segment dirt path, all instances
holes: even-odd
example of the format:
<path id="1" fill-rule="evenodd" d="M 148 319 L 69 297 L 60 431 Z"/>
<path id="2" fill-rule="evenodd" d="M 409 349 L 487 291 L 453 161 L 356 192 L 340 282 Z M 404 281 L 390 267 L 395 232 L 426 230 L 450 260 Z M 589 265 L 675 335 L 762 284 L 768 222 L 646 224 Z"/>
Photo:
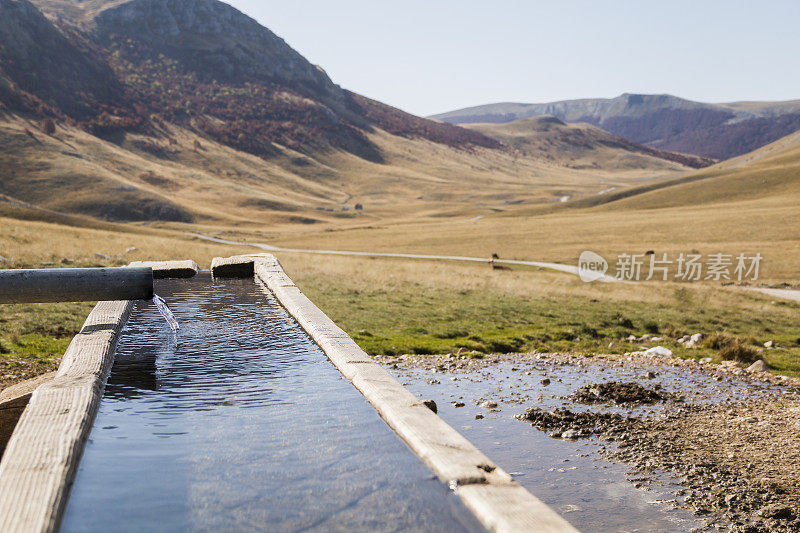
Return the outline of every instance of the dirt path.
<path id="1" fill-rule="evenodd" d="M 381 257 L 457 261 L 484 263 L 490 262 L 487 258 L 460 256 L 397 253 L 310 249 L 283 248 L 261 243 L 246 243 L 221 239 L 197 233 L 190 232 L 186 234 L 208 241 L 222 244 L 253 247 L 270 252 L 282 252 L 348 256 Z M 501 265 L 509 265 L 532 266 L 571 274 L 579 275 L 577 266 L 566 265 L 557 263 L 519 260 L 495 259 L 491 263 Z M 750 289 L 773 297 L 791 300 L 800 302 L 800 290 L 759 288 L 750 288 Z M 606 282 L 622 282 L 613 276 L 604 275 L 597 281 Z"/>
<path id="2" fill-rule="evenodd" d="M 755 288 L 750 289 L 773 297 L 785 299 L 800 302 L 800 290 L 788 289 Z"/>
<path id="3" fill-rule="evenodd" d="M 441 255 L 416 254 L 381 252 L 348 251 L 334 250 L 308 249 L 283 248 L 259 243 L 245 243 L 226 240 L 208 236 L 202 234 L 190 232 L 186 234 L 208 241 L 222 244 L 255 247 L 270 252 L 282 252 L 348 256 L 379 257 L 457 261 L 481 263 L 489 263 L 490 259 L 477 257 Z M 571 274 L 578 275 L 578 267 L 556 263 L 534 261 L 495 259 L 491 263 L 501 265 L 509 265 L 532 266 Z M 615 277 L 604 275 L 597 281 L 608 282 L 620 282 Z"/>

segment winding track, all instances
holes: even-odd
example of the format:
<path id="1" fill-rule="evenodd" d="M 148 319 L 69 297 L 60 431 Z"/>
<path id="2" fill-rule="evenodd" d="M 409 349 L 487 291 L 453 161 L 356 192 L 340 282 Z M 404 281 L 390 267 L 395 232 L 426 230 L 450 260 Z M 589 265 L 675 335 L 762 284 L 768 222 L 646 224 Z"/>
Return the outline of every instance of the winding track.
<path id="1" fill-rule="evenodd" d="M 351 256 L 382 257 L 414 259 L 443 260 L 483 263 L 490 262 L 485 258 L 462 256 L 435 255 L 382 252 L 372 252 L 333 250 L 284 248 L 266 244 L 231 241 L 205 235 L 198 233 L 188 232 L 189 235 L 208 241 L 222 244 L 254 247 L 270 252 L 283 252 Z M 578 275 L 578 267 L 556 263 L 534 261 L 495 259 L 493 263 L 498 264 L 519 265 L 537 267 L 571 274 Z M 774 297 L 800 302 L 800 290 L 786 289 L 756 288 L 749 288 L 753 290 Z M 605 275 L 598 281 L 605 282 L 623 282 L 612 276 Z"/>
<path id="2" fill-rule="evenodd" d="M 282 248 L 266 244 L 231 241 L 208 236 L 202 234 L 189 232 L 188 234 L 207 241 L 223 244 L 255 247 L 270 252 L 284 252 L 350 256 L 384 257 L 414 259 L 445 260 L 484 263 L 490 262 L 487 258 L 460 256 L 415 254 L 380 252 L 347 251 L 335 250 Z M 522 265 L 543 268 L 578 275 L 578 267 L 556 263 L 546 262 L 499 259 L 494 259 L 493 264 Z M 620 281 L 611 276 L 603 276 L 599 281 L 610 282 Z"/>
<path id="3" fill-rule="evenodd" d="M 759 292 L 773 297 L 780 298 L 800 302 L 800 290 L 790 289 L 783 289 L 761 288 L 752 288 L 751 290 Z"/>

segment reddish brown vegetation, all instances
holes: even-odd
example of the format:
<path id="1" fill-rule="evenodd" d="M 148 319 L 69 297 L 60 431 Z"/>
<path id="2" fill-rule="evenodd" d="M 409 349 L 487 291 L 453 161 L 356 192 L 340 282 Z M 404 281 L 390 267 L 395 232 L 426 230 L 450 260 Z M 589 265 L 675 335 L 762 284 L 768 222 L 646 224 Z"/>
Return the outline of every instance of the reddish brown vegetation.
<path id="1" fill-rule="evenodd" d="M 418 117 L 357 94 L 347 91 L 354 105 L 367 119 L 378 127 L 394 135 L 425 138 L 434 142 L 456 147 L 462 147 L 471 145 L 492 148 L 498 148 L 502 146 L 499 142 L 475 131 L 442 122 L 438 122 Z"/>
<path id="2" fill-rule="evenodd" d="M 55 26 L 39 15 L 24 12 L 19 19 L 33 31 L 46 36 L 41 49 L 0 55 L 0 72 L 19 82 L 4 86 L 0 83 L 0 101 L 7 106 L 43 117 L 69 121 L 100 137 L 109 138 L 126 131 L 154 131 L 152 125 L 164 120 L 188 126 L 216 141 L 249 153 L 266 157 L 276 153 L 275 143 L 300 151 L 341 149 L 378 163 L 382 160 L 379 150 L 364 134 L 374 125 L 396 135 L 419 137 L 456 147 L 480 146 L 499 148 L 500 144 L 476 132 L 419 118 L 357 95 L 334 88 L 324 95 L 319 87 L 290 86 L 277 80 L 253 77 L 221 83 L 213 79 L 214 70 L 198 70 L 197 59 L 188 60 L 179 54 L 170 56 L 133 37 L 110 36 L 101 44 L 61 20 Z M 0 30 L 0 48 L 4 44 Z"/>

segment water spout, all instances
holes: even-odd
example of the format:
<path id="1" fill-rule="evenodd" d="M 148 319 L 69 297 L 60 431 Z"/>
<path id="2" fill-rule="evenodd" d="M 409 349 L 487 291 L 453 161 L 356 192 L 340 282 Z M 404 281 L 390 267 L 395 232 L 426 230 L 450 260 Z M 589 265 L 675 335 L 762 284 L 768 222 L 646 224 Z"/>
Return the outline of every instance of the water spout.
<path id="1" fill-rule="evenodd" d="M 177 333 L 180 327 L 176 319 L 164 300 L 158 295 L 153 295 L 153 301 L 161 315 L 162 315 L 170 327 L 173 333 Z"/>

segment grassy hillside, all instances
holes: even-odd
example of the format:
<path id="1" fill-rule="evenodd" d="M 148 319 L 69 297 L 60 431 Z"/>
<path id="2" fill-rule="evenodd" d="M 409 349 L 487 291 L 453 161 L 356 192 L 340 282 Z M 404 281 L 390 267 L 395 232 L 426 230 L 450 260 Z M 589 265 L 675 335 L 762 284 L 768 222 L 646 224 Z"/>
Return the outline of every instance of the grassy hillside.
<path id="1" fill-rule="evenodd" d="M 645 208 L 687 206 L 706 204 L 771 200 L 773 206 L 797 203 L 800 198 L 800 131 L 748 154 L 725 161 L 682 178 L 661 183 L 657 189 L 651 192 L 643 192 L 614 203 L 613 208 Z"/>
<path id="2" fill-rule="evenodd" d="M 120 132 L 108 140 L 60 122 L 50 135 L 42 131 L 41 122 L 9 113 L 0 116 L 0 165 L 4 178 L 0 185 L 0 194 L 46 209 L 118 221 L 155 221 L 260 227 L 272 225 L 314 224 L 327 227 L 367 219 L 412 219 L 464 215 L 476 216 L 505 211 L 520 205 L 551 205 L 563 198 L 591 195 L 612 187 L 624 187 L 659 174 L 663 179 L 681 175 L 687 168 L 679 163 L 642 155 L 626 147 L 602 147 L 609 156 L 593 165 L 576 164 L 572 154 L 583 149 L 584 139 L 569 137 L 555 147 L 527 148 L 525 152 L 476 147 L 466 150 L 422 138 L 390 134 L 375 128 L 367 137 L 380 150 L 383 162 L 377 163 L 339 149 L 304 153 L 275 143 L 272 157 L 258 157 L 215 142 L 194 129 L 160 120 L 151 132 Z M 356 212 L 355 205 L 360 203 L 364 209 Z"/>
<path id="3" fill-rule="evenodd" d="M 676 255 L 682 252 L 765 254 L 761 281 L 800 283 L 800 225 L 792 222 L 800 219 L 800 187 L 800 143 L 796 134 L 746 156 L 651 185 L 615 191 L 545 209 L 525 207 L 476 219 L 466 216 L 437 221 L 412 222 L 366 227 L 350 226 L 325 234 L 309 229 L 301 233 L 271 239 L 271 243 L 302 247 L 437 253 L 488 257 L 494 252 L 505 258 L 541 260 L 575 264 L 581 252 L 588 249 L 612 258 L 621 253 L 643 253 L 650 250 Z M 254 234 L 247 237 L 255 240 L 267 236 Z"/>
<path id="4" fill-rule="evenodd" d="M 227 4 L 213 0 L 148 0 L 68 2 L 57 0 L 0 0 L 0 157 L 1 195 L 48 210 L 123 222 L 161 222 L 256 228 L 313 225 L 326 229 L 361 220 L 417 220 L 466 215 L 473 217 L 506 211 L 520 205 L 547 205 L 647 180 L 674 177 L 697 163 L 694 159 L 651 151 L 613 139 L 587 141 L 605 154 L 591 163 L 584 136 L 575 131 L 555 144 L 514 148 L 512 139 L 418 117 L 343 89 L 267 28 Z"/>

